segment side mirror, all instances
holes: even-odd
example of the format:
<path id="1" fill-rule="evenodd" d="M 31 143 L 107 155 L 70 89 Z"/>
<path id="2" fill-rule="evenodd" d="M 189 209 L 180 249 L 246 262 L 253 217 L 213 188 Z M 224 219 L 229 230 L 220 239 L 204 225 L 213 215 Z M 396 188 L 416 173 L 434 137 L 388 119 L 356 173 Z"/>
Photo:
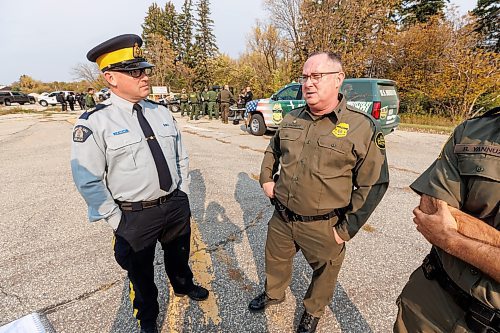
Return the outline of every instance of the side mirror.
<path id="1" fill-rule="evenodd" d="M 277 99 L 275 95 L 273 95 L 275 94 L 271 95 L 270 99 L 274 101 L 278 100 Z"/>

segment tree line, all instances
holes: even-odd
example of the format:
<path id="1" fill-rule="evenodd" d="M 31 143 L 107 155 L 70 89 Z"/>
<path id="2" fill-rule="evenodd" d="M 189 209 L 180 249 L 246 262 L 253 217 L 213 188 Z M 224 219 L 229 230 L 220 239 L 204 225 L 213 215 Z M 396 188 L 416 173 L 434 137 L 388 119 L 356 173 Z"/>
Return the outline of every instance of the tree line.
<path id="1" fill-rule="evenodd" d="M 431 113 L 443 115 L 457 120 L 467 118 L 500 104 L 499 79 L 499 60 L 500 0 L 478 0 L 475 9 L 461 18 L 454 7 L 447 6 L 448 0 L 262 0 L 270 18 L 268 21 L 256 21 L 248 37 L 245 51 L 236 60 L 220 52 L 213 31 L 214 24 L 225 24 L 211 19 L 210 0 L 185 0 L 179 12 L 170 0 L 163 6 L 154 3 L 148 8 L 142 25 L 145 54 L 146 58 L 157 66 L 150 80 L 153 85 L 169 86 L 174 92 L 183 89 L 200 89 L 205 86 L 228 84 L 236 89 L 250 85 L 255 96 L 267 97 L 285 84 L 297 79 L 307 55 L 315 51 L 328 50 L 336 52 L 341 56 L 347 77 L 375 77 L 395 80 L 401 97 L 401 112 Z M 75 68 L 75 76 L 89 82 L 98 89 L 103 83 L 96 68 L 89 65 L 80 65 Z"/>

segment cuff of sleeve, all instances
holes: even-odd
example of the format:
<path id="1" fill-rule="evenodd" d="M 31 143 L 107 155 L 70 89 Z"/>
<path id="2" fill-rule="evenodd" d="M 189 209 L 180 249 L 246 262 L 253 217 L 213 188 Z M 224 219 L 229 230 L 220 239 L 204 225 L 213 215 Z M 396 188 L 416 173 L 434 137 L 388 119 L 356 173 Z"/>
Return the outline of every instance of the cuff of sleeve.
<path id="1" fill-rule="evenodd" d="M 335 226 L 337 233 L 344 241 L 349 241 L 351 238 L 348 231 L 347 225 L 347 221 L 345 218 L 344 220 L 336 225 Z"/>
<path id="2" fill-rule="evenodd" d="M 122 214 L 122 213 L 119 209 L 118 212 L 112 215 L 105 219 L 107 223 L 111 226 L 111 228 L 115 231 L 117 230 L 121 220 Z"/>

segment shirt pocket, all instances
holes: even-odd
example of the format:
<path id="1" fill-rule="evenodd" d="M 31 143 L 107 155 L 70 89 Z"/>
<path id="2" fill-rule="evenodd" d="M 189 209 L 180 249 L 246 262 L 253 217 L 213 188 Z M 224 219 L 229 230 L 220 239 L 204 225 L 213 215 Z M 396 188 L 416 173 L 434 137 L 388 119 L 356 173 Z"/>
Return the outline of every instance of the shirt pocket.
<path id="1" fill-rule="evenodd" d="M 301 153 L 303 147 L 303 143 L 301 139 L 303 131 L 302 129 L 283 128 L 280 132 L 280 146 L 282 162 L 282 165 L 286 166 L 288 164 L 296 162 Z"/>
<path id="2" fill-rule="evenodd" d="M 351 171 L 354 167 L 355 163 L 355 159 L 352 153 L 352 144 L 344 139 L 340 139 L 330 135 L 323 136 L 320 136 L 318 140 L 318 169 L 319 173 L 325 176 L 334 176 L 345 175 L 351 178 Z"/>
<path id="3" fill-rule="evenodd" d="M 108 137 L 105 139 L 107 147 L 106 156 L 107 154 L 108 163 L 111 168 L 115 166 L 120 169 L 127 170 L 133 169 L 137 166 L 136 162 L 137 152 L 138 152 L 140 143 L 142 140 L 141 136 L 130 132 L 124 134 L 113 136 Z"/>
<path id="4" fill-rule="evenodd" d="M 177 130 L 172 126 L 169 126 L 160 128 L 156 132 L 158 141 L 165 155 L 171 157 L 175 157 L 176 155 L 177 134 Z"/>

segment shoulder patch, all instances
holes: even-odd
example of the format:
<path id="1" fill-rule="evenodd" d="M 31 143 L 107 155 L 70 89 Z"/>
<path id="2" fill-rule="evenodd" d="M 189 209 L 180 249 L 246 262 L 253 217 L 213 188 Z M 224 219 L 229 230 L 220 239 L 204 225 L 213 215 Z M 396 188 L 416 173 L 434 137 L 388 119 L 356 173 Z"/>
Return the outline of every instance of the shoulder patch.
<path id="1" fill-rule="evenodd" d="M 83 119 L 87 120 L 93 113 L 103 109 L 110 105 L 108 104 L 97 104 L 93 109 L 85 112 L 79 117 L 79 119 Z"/>
<path id="2" fill-rule="evenodd" d="M 145 99 L 146 102 L 150 102 L 150 103 L 158 105 L 162 105 L 163 106 L 164 104 L 158 102 L 150 99 Z"/>
<path id="3" fill-rule="evenodd" d="M 385 140 L 384 136 L 382 132 L 378 132 L 375 137 L 375 143 L 379 149 L 385 149 Z"/>
<path id="4" fill-rule="evenodd" d="M 88 128 L 86 126 L 80 125 L 76 125 L 73 131 L 73 142 L 81 142 L 79 143 L 85 142 L 88 137 L 92 134 L 92 131 Z"/>

